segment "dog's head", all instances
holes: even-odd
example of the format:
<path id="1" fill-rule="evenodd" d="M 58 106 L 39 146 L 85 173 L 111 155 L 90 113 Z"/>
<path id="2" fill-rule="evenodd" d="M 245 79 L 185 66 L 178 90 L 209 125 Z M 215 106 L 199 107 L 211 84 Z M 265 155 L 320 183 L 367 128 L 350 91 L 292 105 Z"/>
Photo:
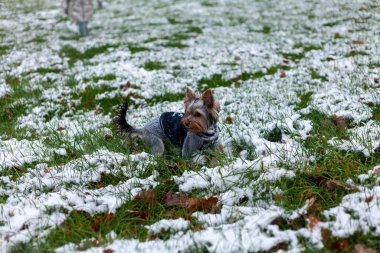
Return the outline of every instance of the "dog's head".
<path id="1" fill-rule="evenodd" d="M 218 102 L 215 99 L 212 93 L 211 89 L 206 90 L 202 95 L 198 97 L 191 89 L 187 87 L 186 94 L 184 102 L 185 110 L 185 114 L 181 121 L 181 123 L 188 131 L 196 133 L 205 133 L 211 126 L 217 122 L 218 118 L 218 113 L 220 109 Z"/>

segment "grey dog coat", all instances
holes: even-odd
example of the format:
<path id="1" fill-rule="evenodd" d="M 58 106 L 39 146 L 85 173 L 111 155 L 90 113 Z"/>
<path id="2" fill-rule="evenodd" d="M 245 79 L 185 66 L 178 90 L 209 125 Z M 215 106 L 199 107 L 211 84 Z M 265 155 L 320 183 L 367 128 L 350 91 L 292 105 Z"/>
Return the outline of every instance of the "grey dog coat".
<path id="1" fill-rule="evenodd" d="M 183 127 L 180 123 L 180 122 L 184 115 L 183 113 L 169 112 L 165 112 L 161 114 L 160 119 L 160 125 L 167 139 L 174 145 L 182 147 L 184 143 L 184 141 L 187 135 L 187 129 Z"/>

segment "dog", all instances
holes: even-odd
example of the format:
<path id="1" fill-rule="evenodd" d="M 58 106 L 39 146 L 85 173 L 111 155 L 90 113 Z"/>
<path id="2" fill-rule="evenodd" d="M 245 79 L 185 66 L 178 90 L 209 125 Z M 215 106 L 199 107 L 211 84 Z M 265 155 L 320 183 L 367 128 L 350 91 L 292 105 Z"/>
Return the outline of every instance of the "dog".
<path id="1" fill-rule="evenodd" d="M 124 103 L 120 108 L 117 115 L 114 120 L 120 132 L 126 132 L 130 137 L 139 136 L 151 149 L 152 153 L 162 155 L 165 150 L 165 143 L 169 142 L 175 146 L 181 148 L 182 152 L 182 157 L 190 157 L 198 151 L 205 150 L 214 151 L 219 142 L 218 114 L 220 110 L 219 104 L 214 97 L 211 88 L 207 90 L 199 96 L 198 96 L 187 86 L 184 102 L 185 113 L 173 112 L 164 112 L 158 117 L 149 122 L 142 128 L 136 128 L 130 125 L 126 120 L 126 116 L 128 108 L 128 102 Z"/>

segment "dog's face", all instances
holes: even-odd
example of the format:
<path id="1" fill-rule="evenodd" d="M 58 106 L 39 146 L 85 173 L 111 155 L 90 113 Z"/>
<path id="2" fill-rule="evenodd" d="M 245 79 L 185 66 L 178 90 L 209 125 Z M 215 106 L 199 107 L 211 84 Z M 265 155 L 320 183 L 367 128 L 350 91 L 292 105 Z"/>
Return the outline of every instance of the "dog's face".
<path id="1" fill-rule="evenodd" d="M 195 133 L 205 133 L 213 124 L 217 122 L 219 109 L 219 104 L 214 98 L 211 89 L 206 90 L 200 97 L 196 97 L 193 91 L 189 88 L 187 88 L 184 102 L 185 110 L 185 114 L 180 123 L 189 131 Z"/>

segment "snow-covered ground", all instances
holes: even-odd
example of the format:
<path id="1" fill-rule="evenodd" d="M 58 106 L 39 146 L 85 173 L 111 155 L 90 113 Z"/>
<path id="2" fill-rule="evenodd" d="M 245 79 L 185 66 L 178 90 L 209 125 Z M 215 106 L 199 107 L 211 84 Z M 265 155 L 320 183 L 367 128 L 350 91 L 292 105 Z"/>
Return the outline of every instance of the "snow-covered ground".
<path id="1" fill-rule="evenodd" d="M 323 248 L 322 228 L 329 228 L 334 236 L 345 237 L 359 231 L 380 236 L 380 197 L 379 180 L 367 180 L 379 176 L 377 167 L 359 177 L 363 185 L 358 186 L 358 192 L 345 196 L 340 205 L 324 211 L 326 221 L 296 230 L 282 230 L 271 222 L 280 217 L 294 219 L 305 213 L 309 203 L 297 210 L 286 210 L 276 204 L 270 195 L 281 191 L 269 183 L 269 189 L 262 189 L 264 184 L 294 177 L 296 164 L 314 162 L 314 157 L 304 150 L 300 143 L 309 136 L 313 124 L 301 116 L 316 110 L 328 116 L 341 116 L 357 126 L 348 131 L 348 140 L 331 139 L 329 144 L 339 149 L 363 152 L 366 157 L 372 155 L 380 145 L 380 123 L 373 119 L 373 107 L 380 104 L 380 83 L 380 9 L 378 1 L 303 1 L 291 0 L 283 1 L 207 0 L 107 1 L 90 22 L 90 36 L 76 39 L 76 25 L 64 17 L 58 2 L 44 1 L 0 4 L 0 100 L 18 92 L 6 80 L 10 77 L 25 81 L 22 88 L 27 92 L 40 91 L 39 97 L 25 97 L 13 103 L 22 105 L 26 112 L 18 117 L 14 132 L 25 131 L 23 138 L 11 133 L 0 133 L 0 196 L 8 196 L 0 205 L 0 247 L 4 252 L 16 243 L 45 238 L 51 230 L 63 222 L 74 209 L 90 213 L 115 212 L 118 207 L 142 190 L 157 187 L 159 174 L 156 170 L 149 177 L 141 177 L 146 168 L 155 161 L 146 153 L 125 155 L 126 150 L 113 152 L 100 146 L 96 152 L 86 153 L 84 137 L 95 133 L 112 134 L 109 125 L 113 115 L 97 106 L 91 111 L 82 110 L 80 96 L 89 87 L 99 91 L 95 103 L 132 93 L 138 108 L 129 112 L 128 117 L 137 127 L 166 110 L 182 110 L 182 101 L 147 104 L 144 100 L 169 93 L 184 93 L 186 85 L 196 89 L 217 73 L 225 80 L 239 80 L 230 86 L 213 88 L 221 107 L 220 120 L 222 140 L 228 152 L 235 141 L 255 149 L 253 157 L 246 149 L 226 164 L 212 168 L 204 167 L 199 171 L 187 171 L 173 178 L 182 193 L 201 189 L 206 198 L 216 193 L 222 208 L 219 214 L 192 213 L 205 227 L 199 231 L 190 231 L 186 220 L 164 220 L 146 227 L 150 231 L 170 230 L 171 236 L 168 240 L 157 239 L 143 242 L 110 236 L 110 244 L 88 249 L 88 252 L 102 252 L 105 248 L 120 252 L 170 252 L 189 251 L 205 247 L 211 252 L 245 252 L 269 250 L 282 242 L 288 243 L 288 251 L 301 252 L 305 243 L 316 249 Z M 100 181 L 101 173 L 112 173 L 114 169 L 122 172 L 129 180 L 95 190 L 86 188 L 87 183 Z M 72 47 L 84 54 L 103 45 L 106 49 L 102 53 L 72 62 L 62 49 Z M 68 157 L 66 145 L 76 145 L 85 155 L 60 165 L 48 164 L 57 156 Z M 280 142 L 269 142 L 264 134 L 276 128 L 283 132 Z M 12 168 L 25 166 L 26 173 L 16 179 L 3 172 Z M 298 110 L 301 94 L 313 92 L 308 107 Z M 159 61 L 163 69 L 151 70 L 144 68 L 146 63 Z M 75 244 L 68 244 L 56 250 L 60 252 L 76 251 Z M 54 147 L 47 144 L 51 138 L 59 138 L 62 145 Z M 105 75 L 115 75 L 111 80 L 101 80 Z M 255 179 L 245 177 L 249 170 Z M 122 89 L 128 81 L 133 85 Z M 181 43 L 172 48 L 169 43 Z M 247 72 L 252 78 L 242 78 Z M 248 200 L 241 205 L 242 197 Z"/>

